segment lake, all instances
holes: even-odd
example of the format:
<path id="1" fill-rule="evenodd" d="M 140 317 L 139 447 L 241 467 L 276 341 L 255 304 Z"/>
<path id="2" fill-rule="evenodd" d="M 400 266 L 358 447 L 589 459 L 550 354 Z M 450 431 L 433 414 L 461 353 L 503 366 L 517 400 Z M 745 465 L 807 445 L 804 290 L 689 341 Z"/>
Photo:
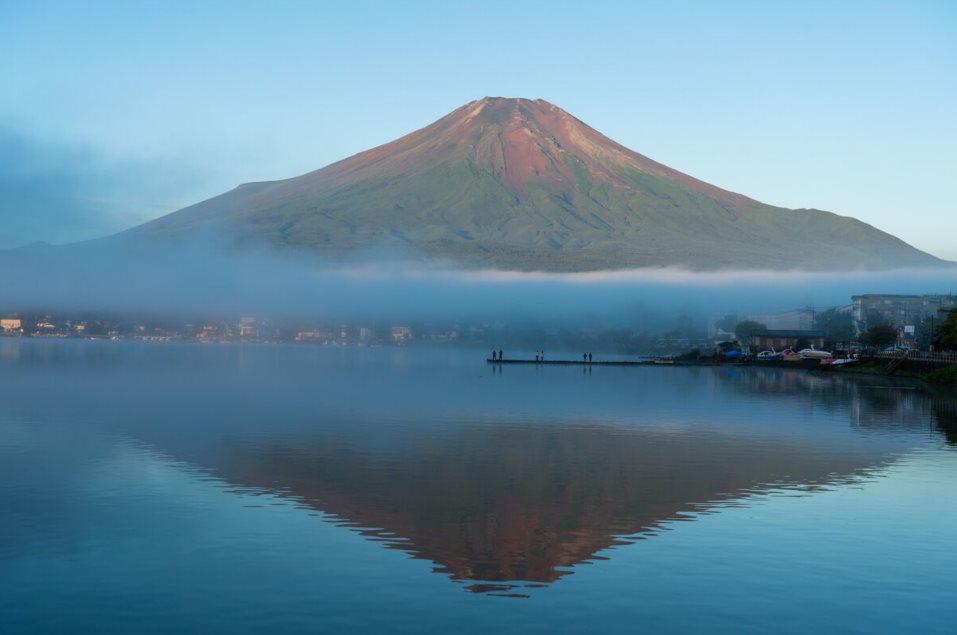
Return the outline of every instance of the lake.
<path id="1" fill-rule="evenodd" d="M 0 338 L 0 632 L 11 633 L 621 632 L 686 633 L 954 633 L 957 566 L 957 400 L 912 386 L 791 370 L 744 367 L 489 366 L 482 350 L 178 344 Z"/>

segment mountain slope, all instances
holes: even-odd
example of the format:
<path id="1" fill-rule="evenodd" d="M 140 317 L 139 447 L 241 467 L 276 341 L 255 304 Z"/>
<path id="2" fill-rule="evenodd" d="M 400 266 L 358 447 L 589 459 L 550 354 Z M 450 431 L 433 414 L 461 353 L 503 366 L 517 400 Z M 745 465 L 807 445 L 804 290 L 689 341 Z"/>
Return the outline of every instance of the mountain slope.
<path id="1" fill-rule="evenodd" d="M 314 252 L 331 260 L 384 248 L 420 258 L 446 260 L 464 266 L 569 271 L 675 265 L 704 269 L 729 268 L 879 269 L 939 265 L 943 262 L 855 219 L 816 210 L 790 210 L 769 206 L 690 177 L 619 145 L 557 107 L 541 100 L 487 98 L 471 102 L 428 126 L 399 139 L 293 179 L 245 185 L 121 234 L 126 238 L 178 237 L 204 232 L 227 236 L 239 244 L 259 243 Z"/>

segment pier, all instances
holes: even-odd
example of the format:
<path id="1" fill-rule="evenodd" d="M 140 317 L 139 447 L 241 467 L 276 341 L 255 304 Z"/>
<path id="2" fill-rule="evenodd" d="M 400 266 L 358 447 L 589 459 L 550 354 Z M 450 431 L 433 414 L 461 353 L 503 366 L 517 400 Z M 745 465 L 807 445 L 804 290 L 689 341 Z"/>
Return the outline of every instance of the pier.
<path id="1" fill-rule="evenodd" d="M 667 358 L 636 360 L 601 360 L 589 361 L 578 359 L 552 359 L 544 360 L 507 358 L 503 359 L 486 358 L 486 363 L 493 366 L 518 365 L 552 366 L 613 367 L 622 367 L 661 366 L 708 367 L 715 366 L 732 367 L 753 366 L 770 368 L 811 369 L 820 365 L 820 360 L 814 359 L 803 359 L 791 361 L 776 360 L 766 361 L 747 360 L 743 361 L 715 360 L 711 358 L 701 358 L 694 360 L 679 360 Z"/>
<path id="2" fill-rule="evenodd" d="M 677 363 L 673 361 L 646 360 L 636 361 L 619 360 L 601 361 L 593 361 L 562 359 L 549 360 L 507 359 L 496 359 L 486 358 L 487 364 L 504 365 L 548 365 L 559 366 L 563 365 L 568 366 L 643 366 L 664 364 L 673 365 Z"/>

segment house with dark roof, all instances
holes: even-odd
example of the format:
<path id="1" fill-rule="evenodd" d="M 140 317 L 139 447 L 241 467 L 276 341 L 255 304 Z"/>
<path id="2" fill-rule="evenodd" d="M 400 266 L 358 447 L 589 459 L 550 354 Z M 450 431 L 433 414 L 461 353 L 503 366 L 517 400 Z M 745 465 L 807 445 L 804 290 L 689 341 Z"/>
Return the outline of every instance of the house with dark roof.
<path id="1" fill-rule="evenodd" d="M 790 348 L 796 348 L 799 341 L 805 340 L 816 348 L 823 349 L 825 334 L 822 330 L 808 330 L 790 329 L 784 330 L 762 329 L 753 329 L 751 335 L 752 349 L 765 350 L 772 348 L 779 350 Z"/>

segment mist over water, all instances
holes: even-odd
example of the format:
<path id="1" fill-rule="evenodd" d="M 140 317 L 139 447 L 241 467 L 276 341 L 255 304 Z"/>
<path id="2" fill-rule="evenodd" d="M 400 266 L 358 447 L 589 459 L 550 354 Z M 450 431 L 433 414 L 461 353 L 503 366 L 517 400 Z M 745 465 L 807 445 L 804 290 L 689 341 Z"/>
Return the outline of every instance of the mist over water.
<path id="1" fill-rule="evenodd" d="M 331 319 L 384 319 L 427 320 L 492 319 L 555 321 L 633 321 L 640 315 L 648 327 L 664 326 L 677 315 L 701 319 L 730 312 L 766 312 L 848 305 L 852 295 L 865 293 L 946 294 L 957 292 L 957 268 L 877 272 L 730 271 L 704 272 L 673 268 L 563 273 L 457 269 L 451 266 L 369 257 L 357 258 L 347 264 L 332 265 L 296 252 L 241 251 L 206 240 L 162 246 L 101 240 L 55 248 L 39 247 L 0 252 L 0 263 L 6 272 L 0 285 L 0 311 L 51 310 L 127 311 L 172 314 L 204 313 L 269 315 L 277 317 L 318 316 Z"/>

